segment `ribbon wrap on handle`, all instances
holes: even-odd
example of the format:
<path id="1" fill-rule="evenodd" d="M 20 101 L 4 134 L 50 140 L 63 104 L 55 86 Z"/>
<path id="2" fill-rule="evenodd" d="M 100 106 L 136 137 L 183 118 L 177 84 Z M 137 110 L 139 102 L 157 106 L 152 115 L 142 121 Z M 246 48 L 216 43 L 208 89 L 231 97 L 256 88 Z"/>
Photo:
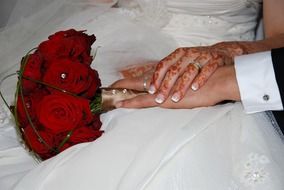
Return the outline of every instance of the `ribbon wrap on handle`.
<path id="1" fill-rule="evenodd" d="M 118 102 L 124 100 L 130 99 L 135 97 L 141 95 L 147 94 L 147 92 L 140 91 L 128 89 L 122 88 L 101 88 L 101 96 L 102 100 L 101 101 L 102 111 L 104 112 L 112 110 L 116 108 L 115 105 Z"/>

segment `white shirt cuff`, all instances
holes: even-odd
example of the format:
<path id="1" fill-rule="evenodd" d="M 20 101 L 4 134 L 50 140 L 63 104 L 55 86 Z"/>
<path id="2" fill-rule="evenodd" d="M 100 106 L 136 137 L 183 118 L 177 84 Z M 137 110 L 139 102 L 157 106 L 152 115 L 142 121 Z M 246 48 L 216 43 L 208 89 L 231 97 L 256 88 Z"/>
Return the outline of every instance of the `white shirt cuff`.
<path id="1" fill-rule="evenodd" d="M 273 63 L 272 65 L 271 51 L 256 53 L 252 54 L 239 56 L 235 58 L 235 67 L 237 80 L 240 92 L 241 100 L 244 107 L 246 113 L 252 113 L 270 110 L 282 110 L 283 107 L 279 91 L 274 72 Z"/>

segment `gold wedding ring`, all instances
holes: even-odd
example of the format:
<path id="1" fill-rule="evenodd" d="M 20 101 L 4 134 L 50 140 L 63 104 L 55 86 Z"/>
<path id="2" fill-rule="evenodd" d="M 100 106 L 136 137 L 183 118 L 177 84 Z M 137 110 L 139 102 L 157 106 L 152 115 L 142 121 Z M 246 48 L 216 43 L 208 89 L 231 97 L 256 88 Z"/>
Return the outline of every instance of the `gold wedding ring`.
<path id="1" fill-rule="evenodd" d="M 147 83 L 148 77 L 146 76 L 144 76 L 143 85 L 143 90 L 146 91 L 147 91 Z"/>
<path id="2" fill-rule="evenodd" d="M 202 67 L 198 62 L 194 62 L 190 63 L 198 70 L 198 73 Z"/>

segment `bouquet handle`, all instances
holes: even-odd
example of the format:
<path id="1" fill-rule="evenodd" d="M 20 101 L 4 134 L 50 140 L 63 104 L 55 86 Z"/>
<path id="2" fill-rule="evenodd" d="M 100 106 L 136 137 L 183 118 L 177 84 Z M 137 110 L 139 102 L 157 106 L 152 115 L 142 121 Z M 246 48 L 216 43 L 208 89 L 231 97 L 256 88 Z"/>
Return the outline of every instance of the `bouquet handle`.
<path id="1" fill-rule="evenodd" d="M 130 89 L 122 88 L 101 88 L 101 99 L 102 97 L 101 103 L 102 109 L 104 112 L 112 110 L 116 108 L 115 105 L 118 102 L 124 100 L 130 99 L 135 97 L 141 95 L 147 94 L 147 92 L 139 91 Z"/>

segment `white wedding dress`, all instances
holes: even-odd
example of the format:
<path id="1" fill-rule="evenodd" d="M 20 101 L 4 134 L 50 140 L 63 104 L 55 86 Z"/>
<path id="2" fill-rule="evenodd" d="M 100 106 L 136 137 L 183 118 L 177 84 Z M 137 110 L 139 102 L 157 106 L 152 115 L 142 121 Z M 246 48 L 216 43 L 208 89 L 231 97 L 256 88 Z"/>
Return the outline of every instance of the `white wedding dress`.
<path id="1" fill-rule="evenodd" d="M 267 113 L 245 114 L 242 107 L 241 103 L 234 103 L 205 108 L 172 110 L 168 109 L 154 108 L 136 110 L 132 109 L 119 109 L 103 114 L 101 118 L 103 123 L 104 135 L 94 142 L 81 144 L 68 149 L 57 156 L 39 164 L 34 164 L 26 155 L 25 160 L 30 171 L 26 171 L 13 181 L 12 189 L 19 190 L 75 190 L 79 189 L 86 190 L 90 189 L 107 190 L 190 190 L 282 190 L 284 186 L 284 149 L 282 136 L 272 118 Z M 87 29 L 87 33 L 94 33 L 97 37 L 94 48 L 99 47 L 97 54 L 92 66 L 98 70 L 104 86 L 109 85 L 120 77 L 118 70 L 128 65 L 143 63 L 150 60 L 159 60 L 179 46 L 192 46 L 207 45 L 221 41 L 236 40 L 254 40 L 258 14 L 261 8 L 261 0 L 125 0 L 119 2 L 119 8 L 109 8 L 114 3 L 98 4 L 93 1 L 84 1 L 84 5 L 75 0 L 72 4 L 51 4 L 47 10 L 37 13 L 37 18 L 42 18 L 41 22 L 46 21 L 45 25 L 31 39 L 29 32 L 20 34 L 24 40 L 14 43 L 23 43 L 29 46 L 36 44 L 53 31 L 72 27 L 78 29 Z M 69 16 L 57 18 L 53 21 L 40 17 L 48 12 L 56 15 L 65 14 Z M 16 60 L 15 53 L 6 54 L 1 57 L 10 62 Z M 3 65 L 3 72 L 16 70 L 17 65 L 11 66 Z M 12 31 L 23 25 L 21 23 L 13 28 L 7 29 L 6 36 L 12 35 Z M 32 18 L 30 22 L 26 21 L 25 26 L 34 25 L 37 20 Z M 5 122 L 3 130 L 12 126 L 12 122 Z M 17 55 L 22 53 L 28 49 L 17 50 Z M 67 10 L 73 10 L 72 15 L 67 14 Z M 9 157 L 16 158 L 16 152 Z M 5 156 L 0 149 L 0 156 Z M 75 4 L 81 8 L 74 9 Z M 60 11 L 55 9 L 63 7 Z M 6 157 L 7 162 L 12 162 Z"/>

